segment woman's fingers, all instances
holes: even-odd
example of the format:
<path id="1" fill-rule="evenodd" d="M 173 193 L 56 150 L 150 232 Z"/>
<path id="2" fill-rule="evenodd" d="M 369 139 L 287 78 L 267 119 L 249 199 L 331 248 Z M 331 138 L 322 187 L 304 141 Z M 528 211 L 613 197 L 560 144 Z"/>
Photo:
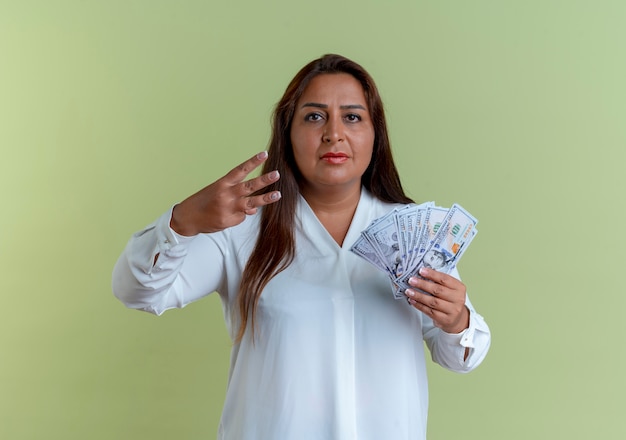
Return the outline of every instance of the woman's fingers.
<path id="1" fill-rule="evenodd" d="M 278 171 L 275 170 L 258 177 L 242 182 L 238 187 L 239 196 L 244 197 L 249 196 L 279 180 L 280 176 Z"/>
<path id="2" fill-rule="evenodd" d="M 266 194 L 262 197 L 252 195 L 279 180 L 280 176 L 279 172 L 275 170 L 257 177 L 247 180 L 244 179 L 267 159 L 267 152 L 264 151 L 247 160 L 234 168 L 220 180 L 224 190 L 228 191 L 229 188 L 234 191 L 234 198 L 238 197 L 245 198 L 243 211 L 248 211 L 276 201 L 280 198 L 280 193 L 276 191 Z"/>
<path id="3" fill-rule="evenodd" d="M 267 159 L 268 155 L 266 151 L 264 151 L 257 154 L 234 168 L 221 179 L 233 186 L 242 182 L 243 182 L 246 177 Z"/>
<path id="4" fill-rule="evenodd" d="M 215 232 L 237 225 L 245 219 L 245 215 L 255 214 L 259 207 L 278 201 L 281 197 L 280 191 L 273 191 L 263 194 L 255 194 L 280 179 L 279 171 L 274 171 L 246 180 L 247 176 L 267 159 L 267 152 L 261 152 L 234 168 L 221 178 L 186 199 L 175 207 L 170 225 L 174 230 L 183 235 L 192 235 Z"/>
<path id="5" fill-rule="evenodd" d="M 465 288 L 464 284 L 459 280 L 455 278 L 450 275 L 431 269 L 424 267 L 421 268 L 419 273 L 421 277 L 434 283 L 435 285 L 444 287 L 449 289 L 456 290 L 464 290 Z"/>
<path id="6" fill-rule="evenodd" d="M 465 285 L 459 280 L 449 275 L 430 269 L 422 269 L 419 274 L 423 278 L 416 277 L 410 278 L 409 283 L 415 289 L 408 289 L 406 293 L 410 304 L 433 319 L 435 325 L 450 333 L 457 333 L 465 329 L 469 320 L 469 313 L 465 307 L 466 291 Z"/>
<path id="7" fill-rule="evenodd" d="M 248 215 L 255 214 L 258 208 L 269 204 L 278 201 L 281 197 L 281 193 L 278 191 L 272 191 L 264 194 L 252 197 L 248 197 L 246 200 L 246 206 L 243 212 Z"/>

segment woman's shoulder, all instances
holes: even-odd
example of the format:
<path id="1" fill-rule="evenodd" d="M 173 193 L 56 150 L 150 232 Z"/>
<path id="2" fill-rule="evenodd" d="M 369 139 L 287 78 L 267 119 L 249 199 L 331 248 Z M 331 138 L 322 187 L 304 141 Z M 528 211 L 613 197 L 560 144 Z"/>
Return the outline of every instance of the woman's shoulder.
<path id="1" fill-rule="evenodd" d="M 369 210 L 374 211 L 379 214 L 383 214 L 397 208 L 405 206 L 407 204 L 390 202 L 382 200 L 374 196 L 370 191 L 363 187 L 362 192 L 360 204 L 367 205 Z"/>

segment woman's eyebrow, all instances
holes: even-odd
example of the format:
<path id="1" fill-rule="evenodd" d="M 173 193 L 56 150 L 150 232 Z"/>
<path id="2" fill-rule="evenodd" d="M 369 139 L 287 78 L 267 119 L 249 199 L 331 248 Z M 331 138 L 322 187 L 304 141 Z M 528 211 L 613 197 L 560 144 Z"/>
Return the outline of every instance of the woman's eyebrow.
<path id="1" fill-rule="evenodd" d="M 329 105 L 325 104 L 318 103 L 312 102 L 307 102 L 302 105 L 301 108 L 307 107 L 311 107 L 327 109 Z M 358 109 L 365 110 L 367 109 L 363 106 L 359 104 L 349 104 L 347 105 L 342 105 L 341 104 L 340 109 Z"/>

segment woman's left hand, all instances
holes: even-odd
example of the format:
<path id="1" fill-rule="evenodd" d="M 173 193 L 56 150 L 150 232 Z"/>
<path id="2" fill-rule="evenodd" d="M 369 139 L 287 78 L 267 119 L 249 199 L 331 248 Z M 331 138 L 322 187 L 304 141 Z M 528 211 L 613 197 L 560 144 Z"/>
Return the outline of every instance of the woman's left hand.
<path id="1" fill-rule="evenodd" d="M 419 271 L 420 277 L 410 277 L 409 284 L 416 289 L 408 289 L 405 293 L 411 305 L 422 312 L 433 320 L 435 326 L 450 334 L 459 333 L 469 327 L 469 311 L 465 305 L 466 295 L 466 287 L 461 281 L 449 275 L 424 267 Z"/>

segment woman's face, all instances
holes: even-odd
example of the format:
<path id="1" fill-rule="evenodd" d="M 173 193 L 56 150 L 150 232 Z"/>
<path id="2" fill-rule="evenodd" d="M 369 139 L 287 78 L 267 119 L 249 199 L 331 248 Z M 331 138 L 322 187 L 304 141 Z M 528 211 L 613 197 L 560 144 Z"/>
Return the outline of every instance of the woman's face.
<path id="1" fill-rule="evenodd" d="M 349 189 L 360 188 L 361 178 L 371 161 L 375 134 L 363 89 L 359 81 L 350 75 L 342 73 L 338 74 L 322 74 L 312 79 L 297 102 L 291 128 L 291 140 L 296 164 L 305 181 L 303 183 L 305 191 L 326 191 L 342 188 Z"/>

